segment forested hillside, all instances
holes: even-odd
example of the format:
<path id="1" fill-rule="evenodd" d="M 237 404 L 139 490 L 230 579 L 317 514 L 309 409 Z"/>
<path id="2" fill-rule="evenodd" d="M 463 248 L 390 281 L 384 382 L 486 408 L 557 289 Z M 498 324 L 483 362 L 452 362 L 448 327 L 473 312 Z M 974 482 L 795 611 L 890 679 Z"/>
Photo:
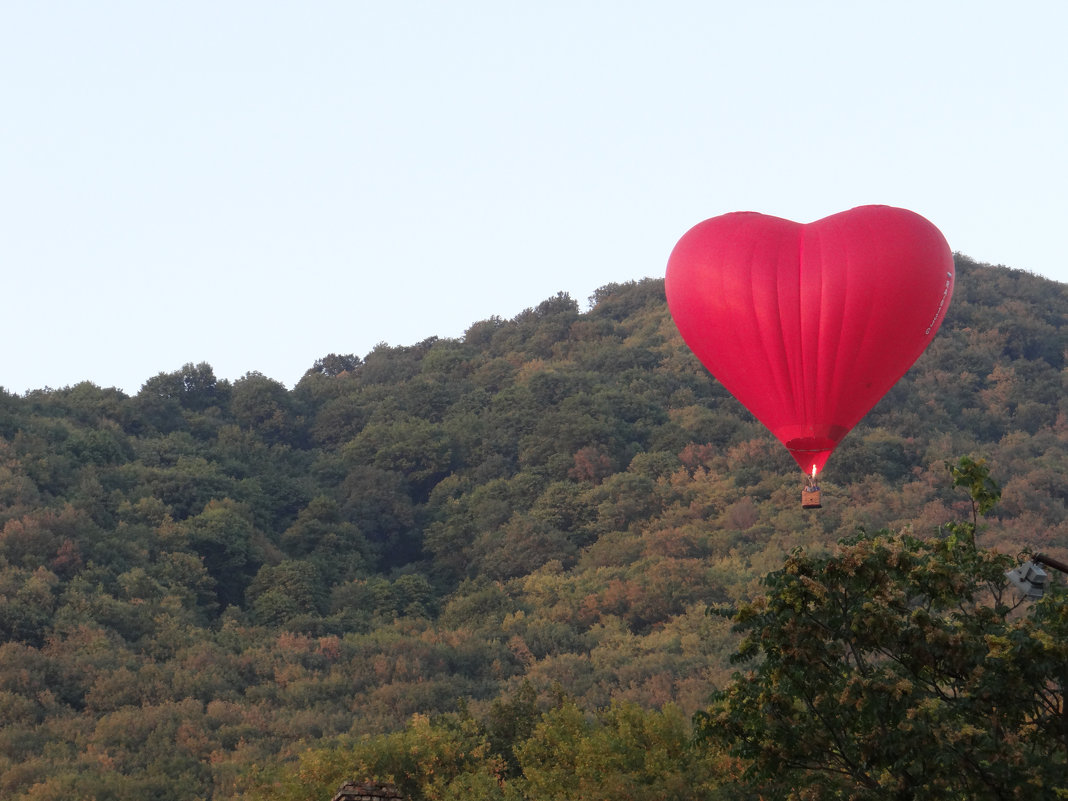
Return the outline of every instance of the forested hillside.
<path id="1" fill-rule="evenodd" d="M 957 287 L 946 322 L 928 352 L 836 451 L 822 477 L 823 509 L 800 509 L 801 476 L 786 450 L 711 378 L 684 346 L 667 312 L 661 280 L 598 289 L 586 311 L 562 294 L 510 319 L 475 322 L 462 337 L 321 358 L 293 389 L 257 372 L 228 383 L 204 363 L 151 377 L 134 397 L 89 383 L 16 395 L 0 392 L 0 798 L 183 799 L 287 796 L 344 771 L 340 749 L 364 742 L 362 769 L 371 771 L 387 753 L 435 754 L 442 748 L 496 767 L 479 775 L 488 789 L 527 765 L 553 762 L 553 737 L 572 737 L 598 766 L 629 736 L 663 759 L 664 786 L 713 787 L 727 766 L 686 752 L 690 717 L 734 671 L 727 658 L 738 643 L 729 621 L 705 611 L 751 598 L 799 545 L 817 553 L 860 529 L 907 529 L 925 537 L 971 515 L 971 500 L 946 469 L 962 455 L 985 457 L 1004 492 L 978 544 L 1013 555 L 1027 547 L 1068 558 L 1068 401 L 1065 397 L 1068 289 L 1038 276 L 957 258 Z M 562 779 L 524 767 L 532 787 Z"/>

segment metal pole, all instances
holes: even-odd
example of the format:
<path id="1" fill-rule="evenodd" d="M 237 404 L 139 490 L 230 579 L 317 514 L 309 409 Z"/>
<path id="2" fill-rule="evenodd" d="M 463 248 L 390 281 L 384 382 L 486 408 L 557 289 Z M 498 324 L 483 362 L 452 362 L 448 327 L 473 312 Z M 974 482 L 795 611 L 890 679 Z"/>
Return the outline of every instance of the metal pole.
<path id="1" fill-rule="evenodd" d="M 1046 565 L 1064 573 L 1068 575 L 1068 565 L 1054 558 L 1041 554 L 1036 554 L 1032 556 L 1033 561 Z"/>

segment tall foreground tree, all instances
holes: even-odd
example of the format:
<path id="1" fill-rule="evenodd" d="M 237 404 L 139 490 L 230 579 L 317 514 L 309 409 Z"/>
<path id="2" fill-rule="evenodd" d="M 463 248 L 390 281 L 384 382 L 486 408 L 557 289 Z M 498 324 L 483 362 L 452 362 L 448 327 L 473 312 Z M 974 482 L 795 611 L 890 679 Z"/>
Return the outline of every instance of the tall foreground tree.
<path id="1" fill-rule="evenodd" d="M 843 541 L 830 557 L 794 552 L 782 569 L 766 577 L 767 595 L 740 608 L 734 620 L 744 636 L 735 659 L 756 664 L 715 695 L 707 711 L 698 715 L 699 739 L 747 762 L 746 780 L 772 797 L 802 799 L 1068 799 L 1068 711 L 1064 700 L 1068 679 L 1068 593 L 1055 585 L 1039 602 L 1021 602 L 1007 585 L 1004 572 L 1016 563 L 1012 557 L 980 549 L 959 538 L 927 539 L 883 531 Z"/>

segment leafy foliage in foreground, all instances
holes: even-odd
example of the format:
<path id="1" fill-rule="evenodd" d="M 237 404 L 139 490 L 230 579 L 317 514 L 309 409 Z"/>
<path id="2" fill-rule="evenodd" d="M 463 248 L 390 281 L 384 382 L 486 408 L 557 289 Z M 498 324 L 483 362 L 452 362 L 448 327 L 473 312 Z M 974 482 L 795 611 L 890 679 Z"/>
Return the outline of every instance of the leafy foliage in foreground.
<path id="1" fill-rule="evenodd" d="M 699 716 L 701 737 L 747 763 L 746 782 L 775 797 L 865 799 L 1051 798 L 1068 796 L 1068 722 L 1065 691 L 1068 686 L 1068 595 L 1060 584 L 1021 615 L 1003 574 L 1016 560 L 957 539 L 931 539 L 884 531 L 843 541 L 830 557 L 794 552 L 782 569 L 766 576 L 767 594 L 741 607 L 734 620 L 744 636 L 735 659 L 756 665 L 715 694 L 711 708 Z M 973 499 L 983 511 L 991 511 L 994 494 L 987 483 L 971 481 Z M 973 461 L 962 460 L 957 477 L 982 477 Z"/>
<path id="2" fill-rule="evenodd" d="M 631 703 L 616 703 L 592 716 L 571 701 L 561 701 L 551 709 L 530 718 L 530 731 L 510 744 L 508 754 L 516 760 L 511 770 L 484 727 L 466 715 L 450 714 L 435 717 L 415 716 L 402 731 L 325 749 L 313 749 L 301 755 L 296 765 L 265 774 L 248 797 L 265 801 L 297 801 L 329 797 L 332 790 L 353 775 L 375 776 L 396 783 L 412 801 L 567 801 L 578 798 L 647 801 L 715 801 L 720 798 L 747 798 L 732 787 L 730 795 L 719 795 L 722 759 L 692 747 L 689 722 L 677 707 L 669 705 L 659 710 L 648 710 Z"/>
<path id="3" fill-rule="evenodd" d="M 667 313 L 659 280 L 604 287 L 584 313 L 568 296 L 553 297 L 512 319 L 475 322 L 462 337 L 321 358 L 292 390 L 256 372 L 227 382 L 202 363 L 154 376 L 133 396 L 87 383 L 17 396 L 0 392 L 0 797 L 25 800 L 56 797 L 193 799 L 237 797 L 247 777 L 307 751 L 407 731 L 418 714 L 435 725 L 459 709 L 490 740 L 489 753 L 517 777 L 521 756 L 513 747 L 532 735 L 494 723 L 494 711 L 529 685 L 539 722 L 564 696 L 593 722 L 615 706 L 658 713 L 674 705 L 686 719 L 729 677 L 730 623 L 704 613 L 709 606 L 747 601 L 798 545 L 817 555 L 863 526 L 952 536 L 973 511 L 944 464 L 964 453 L 987 456 L 1004 485 L 996 520 L 976 543 L 1011 555 L 1027 545 L 1063 556 L 1068 537 L 1063 476 L 1068 470 L 1068 402 L 1063 391 L 1068 305 L 1064 288 L 1035 276 L 958 259 L 958 286 L 948 320 L 925 357 L 844 442 L 823 476 L 824 508 L 813 516 L 797 507 L 800 480 L 784 450 L 709 377 L 683 345 Z"/>

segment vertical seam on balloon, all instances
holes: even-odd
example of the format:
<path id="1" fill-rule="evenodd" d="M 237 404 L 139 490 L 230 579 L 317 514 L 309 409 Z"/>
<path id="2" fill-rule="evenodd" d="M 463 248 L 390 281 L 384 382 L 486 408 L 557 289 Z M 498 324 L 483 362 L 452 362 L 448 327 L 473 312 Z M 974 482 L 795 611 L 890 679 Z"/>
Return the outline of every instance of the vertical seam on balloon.
<path id="1" fill-rule="evenodd" d="M 873 321 L 877 315 L 873 311 L 864 315 L 859 337 L 855 338 L 857 345 L 852 354 L 848 368 L 847 376 L 858 376 L 857 363 L 862 361 L 871 350 L 868 341 L 871 334 Z M 868 245 L 876 239 L 874 226 L 867 220 L 863 223 L 867 241 L 864 245 Z M 852 254 L 847 257 L 847 275 L 853 271 Z M 875 252 L 871 246 L 862 247 L 861 252 L 870 253 Z M 880 293 L 873 293 L 873 302 L 880 302 Z M 868 278 L 865 282 L 865 286 L 871 287 L 872 279 Z M 870 271 L 872 267 L 871 263 L 861 267 Z M 846 309 L 852 308 L 847 299 Z M 870 407 L 864 412 L 870 411 Z"/>
<path id="2" fill-rule="evenodd" d="M 780 407 L 782 407 L 783 389 L 788 389 L 792 392 L 794 382 L 789 358 L 786 352 L 787 343 L 782 303 L 782 271 L 781 262 L 782 250 L 780 246 L 776 248 L 774 263 L 775 313 L 773 318 L 776 329 L 773 333 L 773 341 L 781 343 L 778 362 L 775 366 L 774 375 L 786 375 L 786 385 L 778 384 L 778 388 L 780 392 Z"/>
<path id="3" fill-rule="evenodd" d="M 721 269 L 722 270 L 714 270 L 713 273 L 718 279 L 718 297 L 727 297 L 726 287 L 727 281 L 727 276 L 726 271 Z M 730 390 L 725 383 L 723 379 L 713 373 L 715 380 L 720 383 L 721 387 L 726 388 L 730 393 Z"/>
<path id="4" fill-rule="evenodd" d="M 774 340 L 783 344 L 779 349 L 779 357 L 781 365 L 786 367 L 785 373 L 790 378 L 785 386 L 780 386 L 780 394 L 784 390 L 789 393 L 789 397 L 780 400 L 790 400 L 792 405 L 796 409 L 797 400 L 796 381 L 790 357 L 786 347 L 788 340 L 785 329 L 785 321 L 783 317 L 781 298 L 782 282 L 782 271 L 778 261 L 781 257 L 781 245 L 776 260 L 775 282 L 776 286 L 776 313 L 777 329 Z M 779 374 L 783 374 L 780 369 Z"/>
<path id="5" fill-rule="evenodd" d="M 819 280 L 818 293 L 814 293 L 819 305 L 818 312 L 815 316 L 816 320 L 815 350 L 817 360 L 815 374 L 812 380 L 812 386 L 814 391 L 813 416 L 814 426 L 816 421 L 825 420 L 827 399 L 829 395 L 827 391 L 827 379 L 823 373 L 830 364 L 830 381 L 834 378 L 834 367 L 836 360 L 836 354 L 831 354 L 829 360 L 824 348 L 825 322 L 827 315 L 834 313 L 833 305 L 828 303 L 827 292 L 833 292 L 833 286 L 829 286 L 825 272 L 824 241 L 819 239 L 820 248 L 817 274 Z M 841 339 L 841 321 L 837 340 Z"/>
<path id="6" fill-rule="evenodd" d="M 809 385 L 808 379 L 809 371 L 805 334 L 805 321 L 803 316 L 804 306 L 804 269 L 806 238 L 806 226 L 800 225 L 798 231 L 798 240 L 796 274 L 797 298 L 797 309 L 796 316 L 798 329 L 796 340 L 799 344 L 799 369 L 800 391 L 798 391 L 795 383 L 795 399 L 794 412 L 795 416 L 805 427 L 810 424 L 809 412 L 810 394 L 807 390 Z"/>
<path id="7" fill-rule="evenodd" d="M 834 345 L 835 351 L 829 361 L 830 375 L 821 388 L 820 394 L 827 406 L 819 410 L 820 419 L 824 420 L 828 425 L 836 425 L 838 410 L 837 404 L 831 409 L 828 398 L 838 398 L 841 391 L 838 385 L 843 364 L 842 353 L 843 336 L 849 315 L 845 312 L 850 308 L 851 285 L 849 278 L 853 270 L 852 257 L 848 248 L 843 250 L 842 256 L 845 260 L 845 269 L 840 272 L 841 290 L 838 294 L 839 302 L 838 307 L 831 308 L 835 305 L 827 302 L 823 292 L 829 290 L 833 291 L 834 287 L 825 287 L 821 285 L 821 322 L 825 313 L 834 313 L 838 321 L 838 329 Z M 835 241 L 841 240 L 841 236 L 836 236 Z M 833 232 L 838 233 L 838 225 Z"/>
<path id="8" fill-rule="evenodd" d="M 769 347 L 769 340 L 765 327 L 758 324 L 762 318 L 757 307 L 754 289 L 756 282 L 754 274 L 754 265 L 757 261 L 755 252 L 759 246 L 760 241 L 759 237 L 754 237 L 750 245 L 750 251 L 746 260 L 749 272 L 748 280 L 751 319 L 758 321 L 757 331 L 759 340 L 763 353 L 764 363 L 771 365 L 782 361 L 781 357 L 777 359 L 773 349 Z M 773 369 L 769 371 L 773 379 L 773 385 L 779 401 L 777 405 L 781 408 L 786 400 L 780 378 L 782 371 Z M 778 327 L 779 340 L 781 340 L 782 327 L 780 319 Z"/>

